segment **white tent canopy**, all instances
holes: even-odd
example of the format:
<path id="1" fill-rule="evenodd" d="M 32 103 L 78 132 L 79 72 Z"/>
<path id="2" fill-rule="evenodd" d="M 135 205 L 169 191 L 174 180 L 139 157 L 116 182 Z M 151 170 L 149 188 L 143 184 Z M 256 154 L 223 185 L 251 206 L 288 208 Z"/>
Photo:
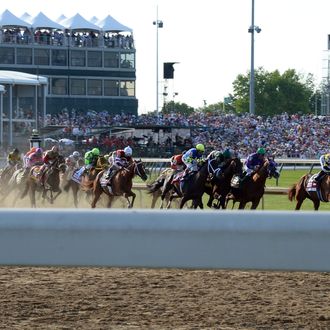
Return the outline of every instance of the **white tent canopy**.
<path id="1" fill-rule="evenodd" d="M 60 23 L 61 22 L 67 19 L 67 17 L 66 16 L 62 14 L 62 15 L 59 16 L 56 20 L 56 22 Z"/>
<path id="2" fill-rule="evenodd" d="M 113 17 L 109 15 L 104 18 L 104 19 L 97 22 L 95 23 L 105 32 L 118 32 L 125 31 L 132 32 L 132 29 L 122 24 L 113 18 Z"/>
<path id="3" fill-rule="evenodd" d="M 46 15 L 41 12 L 38 15 L 28 20 L 31 24 L 31 25 L 34 29 L 39 28 L 45 28 L 62 30 L 66 29 L 64 27 L 64 26 L 48 18 Z"/>
<path id="4" fill-rule="evenodd" d="M 22 27 L 26 27 L 27 29 L 30 25 L 29 23 L 19 18 L 13 14 L 8 10 L 5 10 L 0 16 L 0 27 L 8 26 Z"/>
<path id="5" fill-rule="evenodd" d="M 20 19 L 24 21 L 29 22 L 29 21 L 31 18 L 32 17 L 29 13 L 25 12 L 21 17 L 20 15 Z"/>
<path id="6" fill-rule="evenodd" d="M 89 30 L 100 31 L 100 27 L 90 22 L 85 19 L 79 14 L 77 13 L 76 15 L 63 21 L 61 21 L 61 24 L 63 24 L 65 28 L 72 30 Z"/>
<path id="7" fill-rule="evenodd" d="M 45 77 L 21 72 L 13 71 L 6 71 L 0 70 L 0 84 L 24 85 L 47 85 L 49 80 Z"/>

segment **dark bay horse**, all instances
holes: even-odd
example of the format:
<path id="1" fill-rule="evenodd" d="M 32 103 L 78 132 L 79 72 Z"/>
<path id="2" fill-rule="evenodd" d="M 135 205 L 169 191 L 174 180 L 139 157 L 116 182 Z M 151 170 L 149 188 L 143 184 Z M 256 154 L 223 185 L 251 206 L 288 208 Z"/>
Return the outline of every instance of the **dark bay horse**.
<path id="1" fill-rule="evenodd" d="M 60 173 L 64 173 L 66 169 L 65 160 L 61 154 L 48 168 L 46 168 L 42 179 L 40 176 L 40 170 L 41 166 L 37 165 L 32 167 L 28 176 L 25 184 L 25 188 L 21 196 L 23 198 L 29 193 L 30 195 L 31 207 L 36 207 L 36 199 L 35 195 L 36 191 L 42 191 L 42 198 L 48 200 L 52 204 L 61 192 L 60 185 Z"/>
<path id="2" fill-rule="evenodd" d="M 213 207 L 218 208 L 226 209 L 226 196 L 230 192 L 231 186 L 231 182 L 232 178 L 236 175 L 240 176 L 242 174 L 243 164 L 239 158 L 232 158 L 227 161 L 223 167 L 222 173 L 220 175 L 215 175 L 213 180 L 211 181 L 212 185 L 209 193 L 210 197 L 207 206 L 212 207 L 212 201 L 216 198 L 217 202 Z"/>
<path id="3" fill-rule="evenodd" d="M 106 175 L 105 171 L 99 172 L 96 177 L 93 184 L 93 194 L 94 196 L 91 205 L 92 209 L 96 207 L 96 204 L 100 197 L 103 192 L 108 196 L 108 206 L 110 209 L 113 199 L 117 196 L 124 196 L 126 199 L 128 204 L 128 208 L 132 208 L 136 197 L 136 195 L 132 190 L 133 183 L 133 179 L 135 175 L 139 176 L 143 181 L 147 181 L 147 175 L 145 170 L 144 163 L 140 160 L 136 161 L 133 161 L 128 167 L 120 169 L 113 177 L 111 181 L 111 187 L 107 186 L 108 181 L 105 177 Z"/>
<path id="4" fill-rule="evenodd" d="M 78 193 L 80 192 L 84 192 L 86 196 L 86 197 L 91 195 L 93 190 L 93 184 L 96 177 L 98 173 L 105 170 L 109 165 L 108 160 L 103 156 L 99 156 L 97 160 L 97 162 L 96 166 L 86 173 L 82 174 L 81 177 L 80 182 L 78 182 L 72 179 L 72 178 L 67 181 L 63 188 L 67 193 L 70 189 L 71 188 L 72 189 L 74 206 L 77 208 L 78 206 Z"/>
<path id="5" fill-rule="evenodd" d="M 314 206 L 314 210 L 318 210 L 321 202 L 330 202 L 330 175 L 325 175 L 322 179 L 320 183 L 318 188 L 316 183 L 314 180 L 315 175 L 308 173 L 301 177 L 298 182 L 291 187 L 288 192 L 288 197 L 290 201 L 296 200 L 296 205 L 295 210 L 300 210 L 301 206 L 302 206 L 303 202 L 306 198 L 312 201 Z"/>
<path id="6" fill-rule="evenodd" d="M 218 159 L 207 159 L 204 163 L 200 168 L 198 172 L 191 175 L 185 179 L 174 183 L 174 190 L 173 188 L 169 201 L 169 205 L 173 199 L 177 197 L 181 197 L 180 206 L 181 210 L 187 201 L 192 200 L 193 202 L 193 209 L 199 207 L 203 209 L 202 197 L 205 191 L 205 185 L 209 175 L 212 175 L 216 173 L 219 165 Z M 163 193 L 162 196 L 163 199 Z"/>
<path id="7" fill-rule="evenodd" d="M 261 167 L 249 178 L 242 182 L 241 186 L 236 188 L 232 187 L 230 192 L 226 198 L 226 206 L 229 200 L 233 200 L 233 203 L 239 202 L 239 209 L 244 209 L 247 203 L 252 202 L 251 209 L 256 209 L 258 206 L 262 197 L 263 197 L 265 189 L 265 183 L 267 178 L 279 178 L 279 173 L 277 170 L 277 165 L 275 161 L 271 158 L 265 158 L 265 159 Z"/>

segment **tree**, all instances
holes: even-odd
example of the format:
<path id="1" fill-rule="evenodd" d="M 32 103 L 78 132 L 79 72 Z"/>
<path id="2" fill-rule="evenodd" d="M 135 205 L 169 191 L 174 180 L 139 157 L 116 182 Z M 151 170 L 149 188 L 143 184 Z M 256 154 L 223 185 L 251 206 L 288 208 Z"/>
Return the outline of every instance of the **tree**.
<path id="1" fill-rule="evenodd" d="M 297 73 L 293 68 L 286 71 L 281 75 L 279 71 L 267 72 L 262 68 L 258 68 L 255 72 L 255 113 L 258 115 L 272 115 L 286 112 L 291 114 L 296 113 L 308 113 L 312 111 L 310 101 L 315 89 L 313 76 L 309 73 L 306 77 Z M 250 74 L 248 73 L 245 75 L 238 75 L 236 79 L 233 83 L 233 104 L 237 113 L 249 112 L 249 92 Z"/>
<path id="2" fill-rule="evenodd" d="M 171 101 L 169 102 L 164 104 L 162 109 L 162 113 L 164 114 L 175 113 L 186 115 L 190 115 L 190 114 L 194 113 L 195 109 L 192 107 L 191 107 L 184 103 L 174 102 L 175 101 Z"/>

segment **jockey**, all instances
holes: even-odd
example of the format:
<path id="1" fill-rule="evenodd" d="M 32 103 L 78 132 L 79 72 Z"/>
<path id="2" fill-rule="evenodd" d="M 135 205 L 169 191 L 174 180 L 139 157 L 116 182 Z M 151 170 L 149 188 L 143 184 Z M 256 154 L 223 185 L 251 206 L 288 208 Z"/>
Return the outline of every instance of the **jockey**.
<path id="1" fill-rule="evenodd" d="M 208 160 L 217 159 L 218 163 L 219 161 L 219 166 L 217 171 L 217 175 L 219 175 L 222 173 L 223 167 L 225 164 L 227 160 L 232 158 L 232 154 L 230 150 L 228 148 L 223 152 L 216 150 L 211 151 L 207 157 L 205 158 Z"/>
<path id="2" fill-rule="evenodd" d="M 84 156 L 85 166 L 86 169 L 89 170 L 92 168 L 93 168 L 96 166 L 98 158 L 100 154 L 100 150 L 98 148 L 94 148 L 91 150 L 86 152 Z"/>
<path id="3" fill-rule="evenodd" d="M 31 150 L 29 151 L 29 155 L 27 156 L 26 161 L 24 165 L 25 166 L 23 174 L 23 176 L 26 176 L 32 167 L 36 165 L 42 165 L 43 163 L 43 152 L 41 148 L 37 148 L 33 149 L 35 150 L 34 152 L 30 152 Z"/>
<path id="4" fill-rule="evenodd" d="M 110 184 L 112 178 L 120 169 L 128 166 L 133 161 L 132 156 L 132 149 L 129 145 L 122 150 L 122 149 L 117 150 L 114 152 L 112 154 L 109 158 L 109 162 L 110 166 L 107 173 L 106 178 Z"/>
<path id="5" fill-rule="evenodd" d="M 43 158 L 43 164 L 40 169 L 39 176 L 41 178 L 41 182 L 46 171 L 46 169 L 50 167 L 57 159 L 59 155 L 59 149 L 57 146 L 53 146 L 50 150 L 45 151 Z"/>
<path id="6" fill-rule="evenodd" d="M 321 167 L 321 171 L 319 172 L 315 178 L 315 180 L 319 186 L 322 180 L 325 175 L 330 175 L 330 153 L 326 153 L 328 154 L 321 155 L 320 160 Z"/>
<path id="7" fill-rule="evenodd" d="M 203 144 L 197 144 L 195 148 L 192 148 L 183 154 L 182 160 L 183 162 L 186 166 L 185 175 L 189 173 L 196 172 L 198 171 L 198 166 L 204 162 L 203 153 L 204 155 L 205 149 L 205 148 Z"/>
<path id="8" fill-rule="evenodd" d="M 29 156 L 37 150 L 37 147 L 32 147 L 23 157 L 23 166 L 26 167 L 28 160 Z"/>
<path id="9" fill-rule="evenodd" d="M 170 160 L 171 168 L 171 169 L 175 170 L 172 172 L 178 172 L 184 170 L 186 166 L 185 165 L 182 158 L 183 156 L 182 152 L 181 154 L 173 155 Z"/>
<path id="10" fill-rule="evenodd" d="M 80 153 L 77 151 L 75 151 L 65 159 L 65 162 L 68 167 L 69 170 L 74 170 L 79 168 L 79 163 Z"/>
<path id="11" fill-rule="evenodd" d="M 260 147 L 255 153 L 250 154 L 245 162 L 244 166 L 245 174 L 242 179 L 241 182 L 242 182 L 251 177 L 251 174 L 258 170 L 262 165 L 264 161 L 266 152 L 264 148 Z"/>
<path id="12" fill-rule="evenodd" d="M 16 148 L 8 154 L 7 159 L 7 164 L 3 171 L 1 175 L 2 177 L 12 169 L 18 164 L 20 164 L 22 161 L 19 152 L 20 151 Z"/>

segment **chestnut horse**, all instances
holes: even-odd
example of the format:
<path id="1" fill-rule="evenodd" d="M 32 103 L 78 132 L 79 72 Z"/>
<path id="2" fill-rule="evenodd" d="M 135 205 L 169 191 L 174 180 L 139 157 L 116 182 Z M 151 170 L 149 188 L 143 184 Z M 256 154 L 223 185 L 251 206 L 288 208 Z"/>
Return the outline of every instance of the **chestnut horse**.
<path id="1" fill-rule="evenodd" d="M 295 210 L 300 210 L 303 202 L 306 198 L 310 199 L 314 205 L 314 210 L 318 210 L 321 202 L 330 202 L 330 175 L 325 175 L 322 179 L 318 188 L 314 179 L 317 174 L 312 174 L 308 173 L 301 177 L 298 182 L 291 187 L 288 192 L 288 197 L 290 201 L 296 200 L 296 205 Z"/>
<path id="2" fill-rule="evenodd" d="M 134 161 L 125 168 L 120 169 L 113 177 L 111 181 L 111 186 L 107 185 L 108 181 L 105 177 L 106 175 L 105 171 L 99 172 L 94 181 L 93 186 L 93 193 L 94 197 L 91 204 L 91 207 L 94 208 L 102 193 L 105 193 L 108 197 L 108 206 L 110 209 L 113 199 L 117 196 L 124 196 L 126 199 L 128 204 L 128 208 L 133 208 L 134 202 L 136 195 L 132 190 L 133 183 L 133 179 L 135 175 L 139 176 L 143 181 L 147 181 L 147 176 L 143 162 L 140 160 L 137 161 Z M 130 200 L 130 196 L 132 199 Z"/>
<path id="3" fill-rule="evenodd" d="M 64 173 L 66 169 L 65 160 L 61 154 L 48 168 L 46 168 L 43 176 L 43 182 L 40 181 L 42 180 L 39 176 L 40 172 L 40 165 L 36 165 L 32 167 L 28 176 L 25 184 L 25 188 L 20 198 L 24 198 L 29 192 L 30 194 L 31 207 L 36 207 L 36 200 L 35 195 L 36 191 L 42 191 L 42 198 L 48 200 L 52 204 L 61 192 L 60 186 L 60 173 Z"/>
<path id="4" fill-rule="evenodd" d="M 279 173 L 277 170 L 277 165 L 275 161 L 271 158 L 265 158 L 265 159 L 262 165 L 251 177 L 246 179 L 239 187 L 232 187 L 230 192 L 226 198 L 226 206 L 229 200 L 233 200 L 233 203 L 239 202 L 239 209 L 244 209 L 247 203 L 252 202 L 251 209 L 256 209 L 258 206 L 262 197 L 263 197 L 265 189 L 265 183 L 267 178 L 279 178 Z"/>
<path id="5" fill-rule="evenodd" d="M 70 188 L 72 189 L 74 206 L 77 208 L 78 206 L 78 195 L 79 191 L 85 192 L 86 196 L 86 197 L 90 194 L 92 193 L 93 187 L 93 183 L 98 173 L 99 173 L 107 168 L 109 164 L 107 159 L 103 156 L 99 156 L 97 160 L 97 162 L 96 167 L 91 169 L 88 173 L 84 174 L 81 175 L 80 182 L 75 181 L 73 178 L 69 179 L 65 185 L 63 186 L 64 191 L 68 192 Z M 74 177 L 74 174 L 80 170 L 76 170 L 73 175 Z"/>

